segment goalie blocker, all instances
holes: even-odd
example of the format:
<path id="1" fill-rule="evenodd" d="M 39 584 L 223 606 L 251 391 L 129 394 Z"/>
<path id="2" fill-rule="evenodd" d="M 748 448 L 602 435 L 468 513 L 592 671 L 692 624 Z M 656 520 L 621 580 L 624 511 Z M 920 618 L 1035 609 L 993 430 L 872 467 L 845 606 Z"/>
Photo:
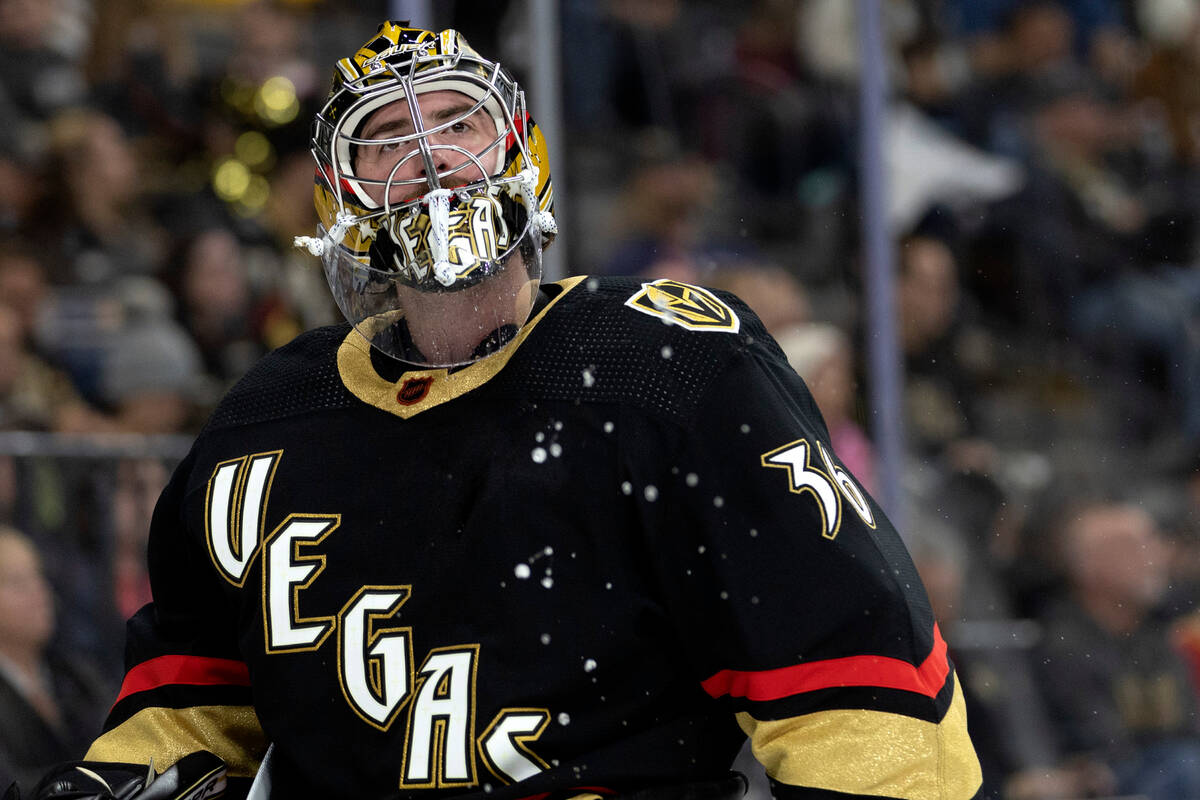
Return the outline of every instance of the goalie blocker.
<path id="1" fill-rule="evenodd" d="M 62 763 L 43 778 L 25 800 L 204 800 L 223 796 L 226 784 L 226 767 L 224 761 L 212 753 L 201 751 L 185 756 L 161 774 L 155 774 L 152 765 L 144 765 L 82 761 Z M 7 790 L 1 800 L 21 800 L 22 795 L 15 782 Z"/>
<path id="2" fill-rule="evenodd" d="M 154 773 L 153 766 L 83 761 L 63 763 L 42 779 L 26 800 L 211 800 L 225 796 L 226 768 L 224 761 L 212 753 L 201 751 L 187 755 L 159 776 Z M 627 794 L 609 800 L 739 800 L 746 793 L 747 781 L 741 773 L 731 772 L 726 779 L 654 788 Z M 270 796 L 269 752 L 250 791 L 248 800 L 262 800 Z M 23 800 L 18 787 L 14 782 L 0 800 Z M 577 795 L 578 800 L 588 797 L 598 798 L 600 795 Z"/>

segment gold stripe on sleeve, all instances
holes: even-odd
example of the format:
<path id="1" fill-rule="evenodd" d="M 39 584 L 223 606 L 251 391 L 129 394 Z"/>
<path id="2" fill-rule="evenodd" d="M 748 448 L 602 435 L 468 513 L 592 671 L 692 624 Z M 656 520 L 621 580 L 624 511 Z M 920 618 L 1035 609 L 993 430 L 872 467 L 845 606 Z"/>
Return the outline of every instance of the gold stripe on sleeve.
<path id="1" fill-rule="evenodd" d="M 760 721 L 744 713 L 737 714 L 738 722 L 751 740 L 753 752 L 771 777 L 782 783 L 844 793 L 914 800 L 967 800 L 977 794 L 982 782 L 982 772 L 967 731 L 965 702 L 956 680 L 952 702 L 939 724 L 893 713 L 859 709 L 829 710 L 777 721 Z"/>
<path id="2" fill-rule="evenodd" d="M 212 752 L 224 760 L 231 777 L 250 777 L 256 773 L 267 747 L 266 737 L 252 706 L 200 706 L 180 709 L 156 707 L 144 709 L 99 737 L 87 752 L 85 760 L 149 764 L 152 757 L 156 772 L 161 772 L 189 753 L 204 750 Z"/>

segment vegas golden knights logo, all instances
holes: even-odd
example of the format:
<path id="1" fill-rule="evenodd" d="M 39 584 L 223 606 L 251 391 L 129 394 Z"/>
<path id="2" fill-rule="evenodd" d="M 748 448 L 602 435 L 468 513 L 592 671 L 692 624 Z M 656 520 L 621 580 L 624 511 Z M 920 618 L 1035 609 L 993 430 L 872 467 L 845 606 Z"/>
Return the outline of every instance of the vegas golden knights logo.
<path id="1" fill-rule="evenodd" d="M 670 279 L 663 279 L 643 284 L 640 291 L 626 301 L 625 305 L 643 313 L 657 317 L 669 324 L 674 324 L 691 330 L 736 333 L 740 330 L 740 320 L 733 310 L 708 290 Z"/>
<path id="2" fill-rule="evenodd" d="M 452 207 L 449 213 L 447 249 L 450 263 L 459 268 L 457 274 L 460 278 L 468 276 L 483 262 L 496 262 L 511 244 L 511 237 L 499 201 L 491 195 L 477 195 L 469 198 L 466 203 Z M 416 280 L 424 280 L 433 266 L 428 257 L 430 252 L 431 220 L 427 212 L 400 216 L 392 220 L 391 237 L 400 246 L 394 256 L 396 269 Z"/>

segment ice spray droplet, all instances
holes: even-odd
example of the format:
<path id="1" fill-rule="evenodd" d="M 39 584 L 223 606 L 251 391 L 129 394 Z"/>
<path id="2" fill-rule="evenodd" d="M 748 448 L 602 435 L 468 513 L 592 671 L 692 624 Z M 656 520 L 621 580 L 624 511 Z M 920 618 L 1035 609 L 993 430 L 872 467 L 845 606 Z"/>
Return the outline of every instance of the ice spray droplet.
<path id="1" fill-rule="evenodd" d="M 520 563 L 515 566 L 514 571 L 515 576 L 519 579 L 528 579 L 531 574 L 531 570 L 528 564 Z"/>

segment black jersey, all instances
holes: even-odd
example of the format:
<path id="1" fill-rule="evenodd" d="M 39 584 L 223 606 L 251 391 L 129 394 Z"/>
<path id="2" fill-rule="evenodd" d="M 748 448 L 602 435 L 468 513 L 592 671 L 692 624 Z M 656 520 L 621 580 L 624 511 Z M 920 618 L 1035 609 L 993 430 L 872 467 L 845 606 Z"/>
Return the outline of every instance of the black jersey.
<path id="1" fill-rule="evenodd" d="M 167 765 L 188 752 L 206 748 L 228 761 L 234 797 L 244 790 L 270 742 L 276 797 L 360 798 L 462 796 L 484 799 L 613 794 L 720 779 L 748 734 L 780 797 L 849 796 L 964 799 L 981 785 L 960 691 L 913 564 L 889 520 L 840 465 L 812 397 L 752 313 L 734 297 L 670 281 L 576 278 L 545 287 L 546 300 L 503 351 L 458 370 L 406 370 L 382 359 L 348 325 L 311 331 L 263 360 L 227 395 L 164 491 L 153 518 L 149 559 L 155 601 L 130 621 L 126 681 L 89 759 Z"/>

